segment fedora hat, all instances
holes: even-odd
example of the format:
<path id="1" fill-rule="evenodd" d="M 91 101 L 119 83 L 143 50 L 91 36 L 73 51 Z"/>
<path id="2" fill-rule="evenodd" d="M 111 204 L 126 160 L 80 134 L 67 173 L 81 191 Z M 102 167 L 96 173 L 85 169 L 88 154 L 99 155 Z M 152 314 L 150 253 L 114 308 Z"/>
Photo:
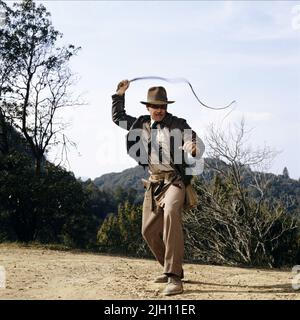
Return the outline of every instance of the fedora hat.
<path id="1" fill-rule="evenodd" d="M 168 104 L 174 103 L 176 101 L 168 101 L 167 97 L 167 93 L 164 87 L 159 86 L 157 87 L 153 87 L 149 88 L 147 97 L 147 101 L 139 101 L 143 104 L 163 105 Z"/>

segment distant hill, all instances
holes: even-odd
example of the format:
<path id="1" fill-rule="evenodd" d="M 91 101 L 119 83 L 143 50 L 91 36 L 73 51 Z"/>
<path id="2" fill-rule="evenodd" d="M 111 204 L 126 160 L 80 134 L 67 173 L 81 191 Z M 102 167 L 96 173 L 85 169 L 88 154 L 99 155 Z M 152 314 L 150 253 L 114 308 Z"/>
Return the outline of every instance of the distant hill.
<path id="1" fill-rule="evenodd" d="M 121 172 L 114 173 L 108 173 L 94 179 L 94 184 L 101 190 L 114 190 L 118 187 L 122 187 L 124 189 L 134 188 L 139 192 L 143 192 L 144 189 L 141 180 L 142 178 L 147 179 L 149 175 L 147 168 L 144 170 L 142 166 L 136 166 L 125 170 Z M 212 172 L 206 170 L 202 175 L 206 181 L 210 181 L 213 176 Z M 218 165 L 225 165 L 220 160 Z M 207 161 L 217 161 L 215 160 L 209 160 Z"/>
<path id="2" fill-rule="evenodd" d="M 143 198 L 144 190 L 143 185 L 141 179 L 144 178 L 146 179 L 149 175 L 147 171 L 140 166 L 135 166 L 137 167 L 130 168 L 118 173 L 109 173 L 105 174 L 98 178 L 94 179 L 94 184 L 102 191 L 106 191 L 114 193 L 116 192 L 116 190 L 121 188 L 127 191 L 133 188 L 136 194 L 135 199 L 135 203 L 141 203 Z"/>
<path id="3" fill-rule="evenodd" d="M 94 183 L 102 190 L 107 189 L 114 190 L 118 186 L 119 186 L 125 189 L 133 188 L 137 190 L 143 190 L 141 179 L 149 176 L 148 172 L 140 166 L 135 166 L 137 167 L 130 168 L 123 171 L 115 173 L 116 172 L 105 174 L 98 178 L 94 179 Z"/>
<path id="4" fill-rule="evenodd" d="M 136 166 L 117 173 L 107 173 L 93 180 L 94 184 L 102 191 L 110 191 L 115 192 L 116 190 L 121 188 L 128 191 L 133 188 L 136 192 L 136 203 L 141 203 L 143 199 L 144 190 L 141 179 L 149 176 L 148 172 L 140 166 Z M 287 176 L 283 175 L 276 175 L 269 172 L 266 177 L 272 181 L 267 191 L 266 197 L 278 199 L 284 197 L 290 197 L 296 200 L 295 202 L 290 208 L 291 213 L 296 210 L 300 213 L 300 181 L 298 180 L 291 179 Z M 220 160 L 207 158 L 205 160 L 205 167 L 204 172 L 200 175 L 204 182 L 209 183 L 215 178 L 215 172 L 209 168 L 209 164 L 218 162 L 218 167 L 223 167 L 227 165 Z M 246 168 L 244 173 L 246 184 L 250 179 L 251 169 Z M 258 196 L 253 188 L 253 194 L 251 194 L 254 198 Z"/>

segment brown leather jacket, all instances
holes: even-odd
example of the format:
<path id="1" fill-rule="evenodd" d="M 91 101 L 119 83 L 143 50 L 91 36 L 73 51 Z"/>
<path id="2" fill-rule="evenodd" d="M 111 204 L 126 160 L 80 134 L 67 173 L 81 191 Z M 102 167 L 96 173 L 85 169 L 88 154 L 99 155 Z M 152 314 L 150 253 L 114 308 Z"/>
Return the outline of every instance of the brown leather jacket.
<path id="1" fill-rule="evenodd" d="M 123 128 L 129 131 L 126 137 L 127 145 L 127 153 L 137 161 L 141 165 L 145 168 L 147 165 L 139 161 L 140 153 L 139 151 L 135 154 L 130 153 L 130 148 L 139 140 L 131 141 L 128 137 L 131 131 L 137 129 L 143 129 L 143 124 L 151 120 L 149 115 L 143 115 L 137 118 L 131 116 L 126 113 L 125 108 L 125 95 L 121 96 L 115 93 L 112 97 L 112 119 L 114 123 Z M 182 131 L 182 133 L 184 129 L 192 129 L 187 123 L 185 119 L 174 116 L 168 112 L 162 122 L 169 130 L 178 129 Z M 175 164 L 174 168 L 181 177 L 185 185 L 189 184 L 193 176 L 185 174 L 185 169 L 192 166 L 185 161 L 186 157 L 184 150 L 181 154 L 182 159 L 181 164 Z M 201 151 L 200 158 L 204 152 L 204 145 L 201 139 L 197 135 L 193 130 L 192 133 L 192 140 L 197 143 Z M 172 137 L 171 135 L 170 147 L 170 151 L 171 159 L 174 160 L 174 141 L 172 141 Z M 183 140 L 182 143 L 183 146 Z"/>

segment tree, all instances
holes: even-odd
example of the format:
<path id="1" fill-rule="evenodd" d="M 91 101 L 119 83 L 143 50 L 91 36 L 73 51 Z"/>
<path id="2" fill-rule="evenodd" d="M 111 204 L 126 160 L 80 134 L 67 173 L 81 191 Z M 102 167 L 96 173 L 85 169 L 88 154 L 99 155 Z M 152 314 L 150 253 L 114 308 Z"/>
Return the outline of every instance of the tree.
<path id="1" fill-rule="evenodd" d="M 70 59 L 77 54 L 80 48 L 72 45 L 57 47 L 56 42 L 63 36 L 51 25 L 50 14 L 43 5 L 37 6 L 33 0 L 24 0 L 20 3 L 15 3 L 12 10 L 7 10 L 5 23 L 0 32 L 0 53 L 1 63 L 7 70 L 1 80 L 1 96 L 3 101 L 1 107 L 2 116 L 9 120 L 24 136 L 35 158 L 35 174 L 39 175 L 43 166 L 45 155 L 51 146 L 60 144 L 64 149 L 69 141 L 63 132 L 67 124 L 58 119 L 60 109 L 78 104 L 78 98 L 73 99 L 70 94 L 70 88 L 74 83 L 74 78 L 68 66 Z"/>
<path id="2" fill-rule="evenodd" d="M 287 167 L 284 167 L 283 171 L 282 175 L 283 173 L 284 178 L 290 179 L 289 178 L 289 173 Z"/>
<path id="3" fill-rule="evenodd" d="M 115 251 L 119 251 L 120 253 L 121 239 L 120 232 L 118 224 L 116 215 L 113 213 L 109 213 L 106 218 L 102 224 L 97 234 L 97 242 L 101 249 L 102 250 L 111 252 Z"/>
<path id="4" fill-rule="evenodd" d="M 100 191 L 98 187 L 89 179 L 83 183 L 84 190 L 88 197 L 88 204 L 90 212 L 97 217 L 102 220 L 104 220 L 108 213 L 112 212 L 116 212 L 117 210 L 116 200 L 112 195 L 105 191 Z"/>
<path id="5" fill-rule="evenodd" d="M 0 239 L 12 240 L 16 240 L 24 242 L 35 241 L 39 241 L 43 243 L 61 243 L 70 246 L 81 247 L 85 247 L 94 245 L 96 241 L 96 233 L 99 227 L 100 219 L 90 210 L 88 197 L 81 183 L 77 181 L 74 175 L 49 163 L 46 164 L 45 169 L 40 176 L 33 176 L 34 168 L 32 164 L 32 159 L 25 155 L 16 152 L 0 157 Z"/>
<path id="6" fill-rule="evenodd" d="M 4 39 L 4 30 L 0 27 L 0 155 L 9 153 L 8 130 L 7 118 L 3 106 L 3 96 L 11 92 L 12 90 L 10 84 L 12 82 L 16 72 L 15 65 L 16 57 L 12 55 L 7 44 Z M 7 15 L 11 14 L 11 10 L 4 2 L 0 0 L 0 7 L 1 19 L 1 25 L 5 23 L 5 13 Z M 9 59 L 6 58 L 9 57 Z"/>
<path id="7" fill-rule="evenodd" d="M 135 206 L 126 201 L 126 202 L 119 206 L 117 215 L 113 214 L 108 215 L 99 229 L 97 237 L 99 248 L 106 251 L 122 253 L 127 255 L 142 256 L 150 256 L 150 253 L 143 239 L 141 234 L 142 212 L 141 206 Z"/>
<path id="8" fill-rule="evenodd" d="M 119 186 L 117 186 L 113 193 L 115 201 L 119 204 L 122 204 L 126 202 L 126 201 L 132 204 L 135 202 L 137 191 L 133 188 L 124 189 L 123 187 Z"/>
<path id="9" fill-rule="evenodd" d="M 207 167 L 214 172 L 215 176 L 213 183 L 204 183 L 203 179 L 199 179 L 195 185 L 200 199 L 198 208 L 190 211 L 184 215 L 186 236 L 188 247 L 187 254 L 207 262 L 254 265 L 276 265 L 275 253 L 282 243 L 295 241 L 295 231 L 297 227 L 297 220 L 287 212 L 286 202 L 275 199 L 266 198 L 266 192 L 272 182 L 264 172 L 250 169 L 263 168 L 267 169 L 276 152 L 267 147 L 254 150 L 245 143 L 248 137 L 243 120 L 233 133 L 230 128 L 225 132 L 216 129 L 212 126 L 206 139 L 209 155 L 213 160 L 207 162 Z"/>

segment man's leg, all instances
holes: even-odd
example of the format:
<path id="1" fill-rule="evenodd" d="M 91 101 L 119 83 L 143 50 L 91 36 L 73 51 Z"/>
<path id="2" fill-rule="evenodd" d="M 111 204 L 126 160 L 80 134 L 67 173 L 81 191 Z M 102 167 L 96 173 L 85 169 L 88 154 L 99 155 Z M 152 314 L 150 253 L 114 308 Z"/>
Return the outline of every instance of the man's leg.
<path id="1" fill-rule="evenodd" d="M 163 212 L 154 213 L 151 209 L 151 204 L 149 196 L 146 191 L 145 195 L 143 207 L 142 228 L 142 235 L 149 247 L 155 257 L 160 264 L 164 266 L 165 249 L 165 245 L 163 241 Z"/>
<path id="2" fill-rule="evenodd" d="M 182 267 L 184 251 L 184 243 L 182 225 L 182 211 L 185 198 L 185 187 L 183 183 L 181 183 L 181 188 L 175 185 L 171 185 L 166 192 L 164 200 L 164 208 L 163 239 L 165 246 L 164 269 L 164 273 L 178 275 L 176 276 L 181 277 L 182 273 Z"/>

